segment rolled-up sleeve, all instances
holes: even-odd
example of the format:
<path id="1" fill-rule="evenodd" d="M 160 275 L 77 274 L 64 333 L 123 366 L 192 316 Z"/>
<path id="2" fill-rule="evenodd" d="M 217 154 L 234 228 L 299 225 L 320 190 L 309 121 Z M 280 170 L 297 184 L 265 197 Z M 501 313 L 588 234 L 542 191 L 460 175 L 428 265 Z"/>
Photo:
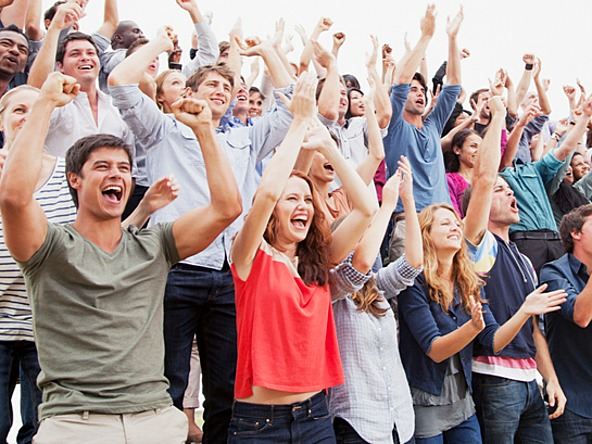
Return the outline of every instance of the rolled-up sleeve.
<path id="1" fill-rule="evenodd" d="M 378 288 L 383 291 L 387 299 L 393 298 L 406 288 L 413 285 L 415 278 L 423 271 L 423 266 L 418 269 L 412 267 L 406 260 L 405 256 L 402 256 L 392 263 L 385 267 L 380 269 L 376 274 L 376 279 Z"/>
<path id="2" fill-rule="evenodd" d="M 352 260 L 354 253 L 351 253 L 343 262 L 333 269 L 330 272 L 329 280 L 332 299 L 334 302 L 360 290 L 371 277 L 373 272 L 370 269 L 367 274 L 362 273 L 355 268 L 352 263 Z"/>

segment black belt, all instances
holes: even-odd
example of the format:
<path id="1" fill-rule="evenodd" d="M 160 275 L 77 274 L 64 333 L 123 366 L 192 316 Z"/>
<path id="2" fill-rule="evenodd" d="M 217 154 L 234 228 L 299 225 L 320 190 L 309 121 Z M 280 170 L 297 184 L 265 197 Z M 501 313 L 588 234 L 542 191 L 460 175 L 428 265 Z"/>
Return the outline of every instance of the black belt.
<path id="1" fill-rule="evenodd" d="M 518 231 L 510 233 L 510 239 L 514 241 L 519 240 L 559 240 L 560 238 L 559 233 L 555 231 L 549 230 L 533 230 L 531 231 Z"/>
<path id="2" fill-rule="evenodd" d="M 200 271 L 204 272 L 217 271 L 230 271 L 230 266 L 227 260 L 225 259 L 224 263 L 221 269 L 219 270 L 212 268 L 200 266 L 184 263 L 178 263 L 173 265 L 172 269 L 186 270 L 191 271 Z"/>

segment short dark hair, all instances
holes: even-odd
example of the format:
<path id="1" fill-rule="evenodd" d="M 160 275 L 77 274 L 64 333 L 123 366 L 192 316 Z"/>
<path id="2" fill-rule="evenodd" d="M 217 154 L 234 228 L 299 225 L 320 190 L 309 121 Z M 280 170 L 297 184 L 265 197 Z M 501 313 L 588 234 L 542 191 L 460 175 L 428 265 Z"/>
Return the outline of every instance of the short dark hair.
<path id="1" fill-rule="evenodd" d="M 56 61 L 62 64 L 65 56 L 67 44 L 72 41 L 81 40 L 85 40 L 91 43 L 98 55 L 99 51 L 97 46 L 93 39 L 90 35 L 80 32 L 74 32 L 67 35 L 60 40 L 56 53 Z"/>
<path id="2" fill-rule="evenodd" d="M 356 77 L 354 75 L 348 74 L 344 74 L 343 77 L 344 83 L 345 81 L 346 87 L 348 82 L 353 86 L 349 87 L 352 88 L 360 90 L 361 88 L 360 84 Z"/>
<path id="3" fill-rule="evenodd" d="M 66 0 L 57 0 L 51 7 L 45 11 L 44 16 L 44 21 L 47 20 L 52 21 L 57 11 L 58 7 L 62 4 L 66 3 Z"/>
<path id="4" fill-rule="evenodd" d="M 413 75 L 412 80 L 418 81 L 424 89 L 424 93 L 426 101 L 426 105 L 427 104 L 428 96 L 428 88 L 427 83 L 424 76 L 421 73 L 417 72 Z"/>
<path id="5" fill-rule="evenodd" d="M 592 204 L 588 204 L 576 208 L 567 214 L 563 216 L 562 221 L 561 219 L 559 230 L 564 249 L 568 253 L 573 253 L 574 243 L 572 235 L 573 232 L 581 232 L 581 230 L 586 218 L 592 215 Z"/>
<path id="6" fill-rule="evenodd" d="M 128 157 L 130 164 L 130 168 L 133 164 L 133 155 L 131 147 L 119 137 L 108 134 L 96 134 L 79 139 L 73 146 L 69 148 L 66 154 L 66 175 L 73 173 L 80 176 L 84 165 L 92 153 L 97 150 L 103 148 L 114 148 L 124 150 Z M 79 205 L 76 189 L 72 188 L 68 180 L 68 187 L 75 205 L 77 209 Z"/>
<path id="7" fill-rule="evenodd" d="M 249 89 L 249 95 L 253 93 L 258 93 L 260 96 L 262 101 L 263 101 L 267 98 L 265 96 L 258 87 L 254 86 L 251 86 Z"/>
<path id="8" fill-rule="evenodd" d="M 472 93 L 470 97 L 470 103 L 472 108 L 473 106 L 473 102 L 478 104 L 478 100 L 479 96 L 481 93 L 489 91 L 489 89 L 487 88 L 481 88 Z"/>
<path id="9" fill-rule="evenodd" d="M 232 88 L 234 88 L 234 72 L 224 64 L 218 64 L 214 65 L 206 65 L 202 66 L 186 80 L 186 87 L 190 88 L 195 92 L 210 73 L 216 73 L 228 80 Z"/>
<path id="10" fill-rule="evenodd" d="M 13 24 L 9 24 L 11 25 L 1 28 L 0 27 L 0 32 L 5 31 L 12 32 L 22 36 L 26 41 L 29 48 L 30 50 L 30 41 L 26 34 L 19 28 L 15 25 Z"/>

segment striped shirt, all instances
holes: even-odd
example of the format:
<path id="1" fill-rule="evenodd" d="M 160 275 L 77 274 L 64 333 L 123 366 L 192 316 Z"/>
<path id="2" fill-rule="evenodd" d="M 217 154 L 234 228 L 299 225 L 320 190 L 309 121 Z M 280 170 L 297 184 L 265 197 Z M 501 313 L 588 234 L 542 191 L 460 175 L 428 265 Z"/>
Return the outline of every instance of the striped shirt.
<path id="1" fill-rule="evenodd" d="M 5 244 L 1 218 L 0 221 L 0 341 L 33 341 L 32 316 L 23 276 L 19 268 L 10 254 Z M 51 176 L 43 186 L 34 193 L 34 197 L 40 204 L 46 215 L 49 222 L 61 224 L 70 223 L 74 221 L 76 214 L 76 210 L 69 192 L 65 172 L 65 159 L 58 158 Z"/>

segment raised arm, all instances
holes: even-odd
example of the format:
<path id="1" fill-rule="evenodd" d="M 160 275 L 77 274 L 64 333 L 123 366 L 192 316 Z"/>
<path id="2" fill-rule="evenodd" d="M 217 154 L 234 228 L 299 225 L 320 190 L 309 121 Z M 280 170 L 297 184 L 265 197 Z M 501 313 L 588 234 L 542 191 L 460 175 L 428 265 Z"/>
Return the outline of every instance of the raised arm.
<path id="1" fill-rule="evenodd" d="M 464 220 L 464 235 L 467 240 L 474 245 L 479 245 L 487 228 L 491 203 L 498 172 L 498 166 L 500 162 L 500 150 L 501 132 L 503 127 L 505 115 L 505 109 L 500 97 L 494 96 L 489 99 L 489 107 L 491 111 L 491 118 L 488 130 L 483 139 L 478 152 L 473 177 L 473 188 L 470 202 L 466 211 L 466 216 Z"/>
<path id="2" fill-rule="evenodd" d="M 160 178 L 150 186 L 133 212 L 122 222 L 122 226 L 125 228 L 131 225 L 138 227 L 142 227 L 154 212 L 164 207 L 173 201 L 178 197 L 179 189 L 179 185 L 173 176 Z"/>
<path id="3" fill-rule="evenodd" d="M 33 196 L 41 173 L 43 158 L 43 147 L 49 127 L 50 117 L 55 108 L 67 104 L 78 94 L 79 88 L 74 79 L 58 73 L 52 73 L 48 78 L 32 108 L 27 120 L 13 144 L 3 169 L 0 181 L 0 212 L 2 216 L 5 243 L 16 261 L 25 262 L 31 258 L 44 242 L 47 234 L 47 219 L 40 205 Z"/>
<path id="4" fill-rule="evenodd" d="M 23 29 L 25 24 L 25 18 L 29 4 L 29 0 L 3 0 L 0 4 L 0 19 L 5 27 L 6 27 L 12 24 L 16 25 L 19 29 Z"/>
<path id="5" fill-rule="evenodd" d="M 592 95 L 587 98 L 582 106 L 582 111 L 581 116 L 579 116 L 573 129 L 568 133 L 563 142 L 553 152 L 553 154 L 559 161 L 563 162 L 573 150 L 577 148 L 578 143 L 586 132 L 592 116 Z M 573 113 L 572 118 L 574 120 L 576 113 Z"/>
<path id="6" fill-rule="evenodd" d="M 41 28 L 42 4 L 41 0 L 29 0 L 29 6 L 28 6 L 25 18 L 25 32 L 28 38 L 33 41 L 37 41 L 41 40 L 44 34 Z"/>
<path id="7" fill-rule="evenodd" d="M 373 96 L 377 93 L 376 89 L 382 89 L 380 85 L 377 87 L 373 80 L 369 79 L 371 86 L 371 91 L 364 96 L 365 116 L 367 123 L 368 154 L 364 160 L 358 166 L 356 170 L 366 185 L 370 184 L 380 163 L 385 157 L 385 152 L 382 137 L 376 115 L 374 109 L 374 103 Z"/>
<path id="8" fill-rule="evenodd" d="M 244 225 L 237 235 L 232 245 L 231 254 L 232 261 L 240 278 L 246 280 L 250 273 L 255 256 L 263 238 L 264 233 L 274 208 L 281 195 L 289 177 L 303 142 L 309 125 L 316 112 L 315 101 L 316 80 L 313 74 L 307 73 L 300 76 L 290 105 L 290 109 L 294 118 L 288 132 L 265 169 L 254 199 L 252 207 L 245 219 Z"/>
<path id="9" fill-rule="evenodd" d="M 215 64 L 219 56 L 218 42 L 208 22 L 203 16 L 196 0 L 176 0 L 177 4 L 188 13 L 194 28 L 194 32 L 199 42 L 199 50 L 195 58 L 189 61 L 183 69 L 184 74 L 189 77 L 201 66 L 208 64 Z"/>
<path id="10" fill-rule="evenodd" d="M 320 65 L 324 67 L 327 71 L 322 89 L 318 98 L 317 104 L 320 115 L 331 121 L 337 121 L 339 117 L 340 92 L 341 88 L 337 62 L 334 56 L 324 48 L 315 40 L 312 44 L 315 56 Z"/>
<path id="11" fill-rule="evenodd" d="M 173 224 L 173 233 L 180 258 L 185 258 L 198 253 L 211 244 L 221 232 L 231 224 L 242 212 L 242 200 L 232 170 L 224 153 L 218 144 L 210 110 L 205 101 L 190 98 L 177 100 L 172 106 L 175 118 L 192 129 L 199 143 L 204 160 L 210 197 L 210 203 L 206 206 L 194 209 L 177 218 Z"/>
<path id="12" fill-rule="evenodd" d="M 529 89 L 532 76 L 532 71 L 534 67 L 536 60 L 536 56 L 533 54 L 524 54 L 523 59 L 525 66 L 523 73 L 516 89 L 516 100 L 519 105 L 521 104 Z"/>
<path id="13" fill-rule="evenodd" d="M 82 9 L 76 2 L 70 1 L 59 6 L 55 15 L 50 25 L 38 54 L 30 70 L 27 84 L 40 89 L 50 73 L 54 72 L 56 52 L 61 31 L 71 26 L 80 19 L 83 13 Z"/>
<path id="14" fill-rule="evenodd" d="M 551 107 L 550 102 L 547 95 L 546 90 L 540 77 L 542 66 L 541 58 L 537 58 L 533 71 L 533 77 L 539 100 L 539 104 L 542 112 L 547 115 L 551 114 Z"/>
<path id="15" fill-rule="evenodd" d="M 285 88 L 292 84 L 292 78 L 279 58 L 270 41 L 266 40 L 260 41 L 256 39 L 253 39 L 250 46 L 243 42 L 239 39 L 235 39 L 240 49 L 240 55 L 249 57 L 252 56 L 260 56 L 263 60 L 268 71 L 273 85 L 276 88 Z"/>
<path id="16" fill-rule="evenodd" d="M 326 17 L 321 17 L 312 33 L 307 40 L 305 30 L 301 26 L 296 28 L 297 31 L 300 35 L 303 42 L 304 48 L 302 52 L 299 64 L 299 72 L 302 73 L 308 71 L 313 55 L 313 50 L 312 41 L 316 41 L 322 33 L 329 30 L 333 23 L 331 19 Z"/>
<path id="17" fill-rule="evenodd" d="M 424 16 L 420 22 L 421 36 L 415 47 L 400 62 L 395 72 L 395 83 L 400 84 L 406 84 L 410 83 L 427 49 L 427 47 L 434 34 L 435 28 L 435 4 L 430 4 L 427 8 Z"/>
<path id="18" fill-rule="evenodd" d="M 157 32 L 156 37 L 151 40 L 125 59 L 115 67 L 109 76 L 108 80 L 109 86 L 115 86 L 136 84 L 141 82 L 150 63 L 162 53 L 173 49 L 173 44 L 166 31 L 165 28 L 160 28 Z"/>
<path id="19" fill-rule="evenodd" d="M 110 40 L 113 36 L 118 26 L 119 22 L 119 18 L 117 0 L 105 0 L 104 7 L 104 11 L 103 22 L 99 28 L 96 33 L 101 35 L 105 37 Z"/>
<path id="20" fill-rule="evenodd" d="M 448 20 L 446 29 L 448 36 L 448 60 L 446 72 L 447 83 L 453 85 L 461 85 L 461 81 L 460 54 L 457 43 L 457 36 L 464 17 L 462 5 L 459 11 L 454 18 Z"/>
<path id="21" fill-rule="evenodd" d="M 506 147 L 499 165 L 499 171 L 501 171 L 505 168 L 511 166 L 518 150 L 521 139 L 527 124 L 531 122 L 534 118 L 542 115 L 539 107 L 536 102 L 532 101 L 526 108 L 524 112 L 510 133 L 507 140 Z"/>
<path id="22" fill-rule="evenodd" d="M 377 37 L 371 34 L 372 50 L 367 57 L 366 65 L 368 74 L 368 81 L 370 85 L 374 87 L 374 105 L 376 113 L 376 117 L 380 128 L 386 128 L 390 122 L 392 114 L 392 105 L 390 101 L 389 90 L 391 88 L 384 88 L 382 85 L 382 81 L 376 67 L 379 44 Z"/>

